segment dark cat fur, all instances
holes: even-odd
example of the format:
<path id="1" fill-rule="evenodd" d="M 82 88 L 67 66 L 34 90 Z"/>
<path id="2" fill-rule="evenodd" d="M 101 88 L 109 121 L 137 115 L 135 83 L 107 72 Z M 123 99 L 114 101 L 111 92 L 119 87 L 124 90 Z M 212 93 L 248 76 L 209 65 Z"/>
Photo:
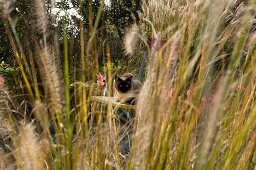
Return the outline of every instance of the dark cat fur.
<path id="1" fill-rule="evenodd" d="M 142 82 L 134 78 L 134 77 L 131 73 L 127 73 L 122 76 L 115 76 L 114 81 L 114 86 L 113 84 L 114 89 L 113 90 L 115 99 L 116 97 L 117 101 L 119 101 L 123 103 L 134 104 L 136 103 L 137 97 L 139 93 L 142 86 Z"/>

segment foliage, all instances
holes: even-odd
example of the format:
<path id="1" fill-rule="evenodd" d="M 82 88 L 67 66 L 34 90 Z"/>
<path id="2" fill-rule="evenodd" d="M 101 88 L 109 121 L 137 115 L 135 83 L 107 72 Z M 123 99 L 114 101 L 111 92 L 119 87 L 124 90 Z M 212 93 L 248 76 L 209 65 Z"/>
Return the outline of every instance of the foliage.
<path id="1" fill-rule="evenodd" d="M 18 91 L 13 95 L 26 95 L 24 101 L 16 101 L 8 93 L 6 88 L 0 88 L 1 94 L 7 94 L 4 98 L 11 102 L 1 102 L 0 112 L 4 114 L 4 121 L 0 117 L 0 130 L 7 118 L 11 133 L 8 138 L 9 153 L 0 153 L 0 158 L 6 162 L 0 164 L 0 169 L 13 165 L 15 169 L 166 169 L 253 169 L 256 164 L 256 126 L 255 85 L 256 73 L 254 66 L 256 62 L 254 19 L 256 2 L 219 0 L 213 2 L 209 0 L 204 1 L 166 0 L 157 1 L 153 0 L 143 1 L 118 1 L 112 0 L 109 7 L 104 6 L 102 1 L 66 1 L 59 4 L 65 12 L 71 7 L 66 4 L 70 2 L 79 10 L 84 20 L 72 17 L 72 23 L 67 21 L 68 17 L 64 17 L 55 27 L 49 13 L 50 1 L 35 0 L 37 1 L 20 1 L 15 4 L 20 6 L 12 11 L 5 11 L 1 21 L 5 32 L 4 54 L 9 53 L 6 47 L 9 42 L 14 67 L 5 61 L 1 62 L 0 73 L 6 77 L 15 77 L 22 82 L 23 94 Z M 93 96 L 102 94 L 102 89 L 95 84 L 97 72 L 104 71 L 107 77 L 108 96 L 112 94 L 112 80 L 113 74 L 127 71 L 137 73 L 143 54 L 147 54 L 145 77 L 135 110 L 129 112 L 135 117 L 129 118 L 128 110 L 118 109 L 127 105 L 119 105 L 110 98 Z M 130 48 L 132 56 L 121 55 L 123 37 L 126 48 Z M 133 27 L 123 36 L 125 28 L 136 21 L 138 25 Z M 70 23 L 75 25 L 79 34 L 74 33 L 68 27 Z M 26 5 L 31 5 L 31 9 L 36 9 L 34 14 L 27 10 Z M 18 113 L 23 117 L 23 124 L 14 115 Z M 10 154 L 14 161 L 8 162 Z M 30 15 L 24 19 L 25 13 Z M 138 14 L 141 7 L 142 15 Z M 134 14 L 135 18 L 129 14 Z"/>
<path id="2" fill-rule="evenodd" d="M 13 67 L 3 61 L 0 64 L 0 75 L 1 75 L 5 78 L 6 84 L 11 87 L 12 87 L 16 85 L 15 82 L 18 81 L 19 77 L 19 68 L 15 67 Z"/>
<path id="3" fill-rule="evenodd" d="M 118 30 L 119 35 L 122 40 L 124 33 L 126 27 L 134 23 L 138 23 L 139 21 L 139 15 L 141 8 L 142 1 L 138 0 L 128 0 L 124 1 L 112 0 L 110 5 L 109 10 L 106 11 L 106 16 L 109 20 L 111 24 L 115 25 Z"/>

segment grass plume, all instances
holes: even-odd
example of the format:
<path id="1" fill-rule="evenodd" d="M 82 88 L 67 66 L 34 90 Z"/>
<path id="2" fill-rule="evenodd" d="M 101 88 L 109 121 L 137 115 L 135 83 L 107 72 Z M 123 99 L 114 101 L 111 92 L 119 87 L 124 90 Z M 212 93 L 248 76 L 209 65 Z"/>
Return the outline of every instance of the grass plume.
<path id="1" fill-rule="evenodd" d="M 113 99 L 105 97 L 103 102 L 92 97 L 98 89 L 95 83 L 96 75 L 102 70 L 106 71 L 108 92 L 108 97 L 112 94 L 112 77 L 119 69 L 113 67 L 116 55 L 112 44 L 108 38 L 101 40 L 104 27 L 99 28 L 104 11 L 105 4 L 102 0 L 98 10 L 95 14 L 91 5 L 86 6 L 88 25 L 88 31 L 82 20 L 78 20 L 80 35 L 74 35 L 67 30 L 65 21 L 60 30 L 54 32 L 55 38 L 51 38 L 50 19 L 45 2 L 41 0 L 36 0 L 33 4 L 36 10 L 30 39 L 24 45 L 17 32 L 16 24 L 10 14 L 12 8 L 9 3 L 5 2 L 4 28 L 21 74 L 21 81 L 27 95 L 30 106 L 25 109 L 12 109 L 17 104 L 13 102 L 11 107 L 7 101 L 10 97 L 5 93 L 6 89 L 0 78 L 0 105 L 7 109 L 0 108 L 0 129 L 0 139 L 9 135 L 12 141 L 8 151 L 0 152 L 0 157 L 10 161 L 8 154 L 15 158 L 14 168 L 21 169 L 175 169 L 253 169 L 256 164 L 255 158 L 256 152 L 255 134 L 256 130 L 255 84 L 256 74 L 255 66 L 256 61 L 255 16 L 256 1 L 206 0 L 197 0 L 193 1 L 177 0 L 143 1 L 139 22 L 128 30 L 123 40 L 126 53 L 132 56 L 136 63 L 130 67 L 128 59 L 126 65 L 122 65 L 123 69 L 133 68 L 132 72 L 136 74 L 143 55 L 146 65 L 143 81 L 143 86 L 138 98 L 133 120 L 123 123 L 119 118 L 120 109 L 115 106 Z M 24 114 L 23 121 L 28 123 L 22 123 L 11 116 L 16 110 Z M 84 2 L 80 1 L 80 12 L 83 13 Z M 0 167 L 8 167 L 5 163 L 0 161 Z M 11 122 L 11 129 L 6 122 Z"/>
<path id="2" fill-rule="evenodd" d="M 45 165 L 44 161 L 44 157 L 42 149 L 38 143 L 38 139 L 34 131 L 34 127 L 31 123 L 29 124 L 21 125 L 19 134 L 17 139 L 14 140 L 18 143 L 16 143 L 16 149 L 14 152 L 14 156 L 15 158 L 17 163 L 17 167 L 20 169 L 32 169 L 34 170 L 39 169 L 43 169 Z M 43 148 L 46 149 L 48 148 Z"/>

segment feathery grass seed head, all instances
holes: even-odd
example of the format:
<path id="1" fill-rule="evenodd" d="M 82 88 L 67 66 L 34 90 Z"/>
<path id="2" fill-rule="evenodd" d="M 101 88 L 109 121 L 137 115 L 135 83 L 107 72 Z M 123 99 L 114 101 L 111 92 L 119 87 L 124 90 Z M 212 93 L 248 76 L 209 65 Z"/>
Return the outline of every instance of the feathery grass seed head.
<path id="1" fill-rule="evenodd" d="M 1 10 L 0 14 L 3 18 L 7 18 L 14 8 L 13 7 L 14 1 L 12 0 L 1 0 L 0 3 L 0 12 Z"/>
<path id="2" fill-rule="evenodd" d="M 47 15 L 47 11 L 45 6 L 45 2 L 42 0 L 36 0 L 35 3 L 36 20 L 35 25 L 36 28 L 39 32 L 44 34 L 47 33 L 47 30 L 49 19 Z"/>
<path id="3" fill-rule="evenodd" d="M 29 169 L 34 170 L 43 169 L 44 160 L 43 157 L 43 153 L 39 144 L 38 143 L 38 139 L 36 135 L 34 129 L 34 125 L 33 127 L 32 123 L 28 123 L 30 124 L 23 124 L 20 129 L 19 135 L 16 141 L 17 143 L 17 148 L 14 154 L 15 157 L 17 161 L 17 165 L 19 168 L 20 169 Z"/>
<path id="4" fill-rule="evenodd" d="M 126 54 L 133 54 L 136 47 L 137 43 L 139 39 L 138 32 L 139 34 L 139 30 L 138 26 L 134 25 L 130 28 L 129 28 L 124 38 L 124 44 L 126 52 Z"/>

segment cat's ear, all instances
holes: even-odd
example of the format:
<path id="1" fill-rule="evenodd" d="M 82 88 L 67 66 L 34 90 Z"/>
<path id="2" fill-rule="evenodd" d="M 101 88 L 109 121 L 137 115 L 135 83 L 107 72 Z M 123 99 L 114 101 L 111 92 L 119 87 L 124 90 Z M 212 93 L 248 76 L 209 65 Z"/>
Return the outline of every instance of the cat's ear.
<path id="1" fill-rule="evenodd" d="M 133 75 L 129 75 L 131 76 L 127 76 L 126 80 L 131 81 L 132 81 L 133 77 Z"/>
<path id="2" fill-rule="evenodd" d="M 133 79 L 133 75 L 131 74 L 130 74 L 126 76 L 128 79 Z"/>
<path id="3" fill-rule="evenodd" d="M 126 73 L 122 76 L 125 77 L 126 80 L 132 80 L 133 78 L 133 74 L 129 73 Z"/>
<path id="4" fill-rule="evenodd" d="M 114 78 L 115 80 L 116 81 L 120 81 L 122 79 L 118 76 L 116 74 Z"/>

